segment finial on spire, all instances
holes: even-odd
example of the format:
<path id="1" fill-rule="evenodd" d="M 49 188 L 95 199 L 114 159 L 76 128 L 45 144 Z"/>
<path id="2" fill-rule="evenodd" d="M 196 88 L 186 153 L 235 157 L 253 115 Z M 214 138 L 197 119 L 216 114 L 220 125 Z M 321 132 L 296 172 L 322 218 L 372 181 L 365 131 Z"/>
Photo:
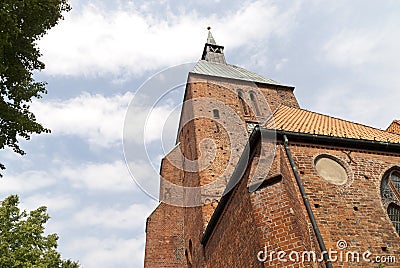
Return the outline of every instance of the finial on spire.
<path id="1" fill-rule="evenodd" d="M 208 25 L 207 30 L 211 30 L 211 27 L 209 26 Z"/>

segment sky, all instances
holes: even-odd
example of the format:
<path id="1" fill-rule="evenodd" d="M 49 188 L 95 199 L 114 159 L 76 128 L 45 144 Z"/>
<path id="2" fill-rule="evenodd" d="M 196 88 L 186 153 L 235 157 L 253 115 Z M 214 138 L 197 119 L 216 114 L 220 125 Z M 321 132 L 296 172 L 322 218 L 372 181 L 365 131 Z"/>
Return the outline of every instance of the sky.
<path id="1" fill-rule="evenodd" d="M 237 65 L 279 82 L 295 86 L 295 94 L 302 108 L 386 130 L 393 119 L 400 119 L 399 98 L 400 72 L 400 0 L 378 0 L 329 1 L 309 0 L 277 1 L 267 0 L 253 1 L 233 0 L 178 1 L 70 0 L 72 9 L 59 24 L 38 42 L 46 69 L 34 74 L 37 81 L 47 81 L 48 94 L 39 100 L 34 100 L 31 107 L 39 122 L 52 130 L 51 134 L 34 135 L 29 141 L 20 141 L 26 155 L 20 156 L 7 149 L 0 152 L 0 162 L 7 166 L 0 181 L 0 200 L 11 194 L 19 194 L 22 208 L 29 210 L 46 205 L 51 218 L 46 227 L 46 232 L 59 234 L 59 250 L 65 259 L 79 260 L 82 267 L 143 267 L 145 239 L 145 221 L 157 204 L 156 200 L 142 189 L 140 181 L 157 185 L 159 161 L 173 146 L 183 88 L 177 88 L 152 107 L 138 99 L 139 95 L 146 99 L 146 87 L 156 73 L 166 74 L 169 67 L 199 61 L 207 35 L 207 26 L 211 26 L 213 35 L 218 44 L 225 46 L 225 56 L 228 63 Z M 123 137 L 125 117 L 129 106 L 136 115 L 131 123 L 138 126 L 131 134 L 132 142 L 128 152 L 134 152 L 128 169 L 125 159 Z M 163 147 L 153 142 L 162 140 Z"/>

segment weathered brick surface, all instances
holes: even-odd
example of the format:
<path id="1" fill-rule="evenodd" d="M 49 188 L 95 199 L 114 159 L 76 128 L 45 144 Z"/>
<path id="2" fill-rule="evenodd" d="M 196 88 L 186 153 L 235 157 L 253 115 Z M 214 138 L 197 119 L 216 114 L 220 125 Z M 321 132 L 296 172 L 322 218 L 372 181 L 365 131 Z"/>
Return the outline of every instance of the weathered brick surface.
<path id="1" fill-rule="evenodd" d="M 260 249 L 259 238 L 260 237 L 253 217 L 253 209 L 247 187 L 247 181 L 251 172 L 251 167 L 249 167 L 244 175 L 244 179 L 240 181 L 233 191 L 229 200 L 220 219 L 215 227 L 209 240 L 205 247 L 205 256 L 207 267 L 263 267 L 261 262 L 257 261 L 257 253 Z"/>
<path id="2" fill-rule="evenodd" d="M 179 137 L 180 145 L 173 150 L 182 151 L 184 158 L 173 152 L 162 161 L 161 176 L 167 180 L 160 184 L 160 199 L 167 202 L 177 194 L 181 195 L 185 204 L 199 202 L 201 206 L 181 208 L 161 203 L 149 218 L 147 226 L 145 267 L 324 267 L 323 262 L 279 262 L 276 258 L 262 263 L 257 260 L 257 253 L 266 246 L 269 251 L 313 251 L 320 257 L 320 250 L 291 167 L 282 144 L 278 144 L 274 155 L 270 155 L 272 143 L 264 141 L 257 150 L 243 178 L 233 191 L 227 204 L 206 245 L 201 245 L 200 240 L 216 207 L 248 139 L 246 123 L 265 119 L 280 105 L 299 107 L 291 88 L 266 85 L 256 85 L 246 82 L 195 75 L 190 75 L 187 85 L 181 122 Z M 337 250 L 337 240 L 345 240 L 348 244 L 348 251 L 364 252 L 368 250 L 375 256 L 395 256 L 400 262 L 400 239 L 388 217 L 386 209 L 381 200 L 380 187 L 382 176 L 393 166 L 400 166 L 400 154 L 386 154 L 381 152 L 363 151 L 352 148 L 341 148 L 308 144 L 290 143 L 290 147 L 323 239 L 328 249 Z M 314 163 L 317 156 L 322 154 L 330 155 L 337 158 L 347 171 L 349 181 L 341 186 L 329 183 L 318 175 Z M 275 175 L 281 175 L 281 179 L 250 194 L 247 190 L 249 186 Z M 333 267 L 377 267 L 378 263 L 335 261 Z M 167 189 L 169 183 L 186 186 L 196 190 L 187 190 L 177 193 Z M 238 90 L 242 91 L 243 101 L 238 97 Z M 257 97 L 257 104 L 251 98 L 251 94 Z M 398 263 L 384 267 L 400 267 Z M 171 165 L 170 160 L 180 165 Z"/>
<path id="3" fill-rule="evenodd" d="M 162 202 L 147 219 L 146 230 L 145 267 L 185 267 L 184 244 L 184 228 L 183 223 L 184 207 L 174 206 Z M 172 183 L 176 185 L 183 185 L 181 170 L 178 165 L 180 159 L 171 159 L 163 158 L 161 168 L 161 174 L 160 197 L 161 200 L 170 202 L 176 200 L 172 200 L 178 193 L 168 183 Z"/>
<path id="4" fill-rule="evenodd" d="M 147 232 L 146 253 L 146 265 L 153 268 L 149 259 L 153 259 L 150 244 L 157 240 L 158 232 L 169 232 L 166 230 L 174 230 L 181 224 L 185 224 L 184 240 L 185 248 L 188 249 L 189 241 L 193 252 L 187 251 L 187 257 L 193 265 L 199 265 L 203 260 L 200 242 L 200 238 L 220 198 L 241 154 L 248 137 L 246 121 L 257 121 L 255 110 L 257 106 L 259 117 L 267 118 L 280 102 L 293 106 L 298 106 L 291 89 L 274 87 L 260 86 L 247 82 L 213 78 L 202 76 L 190 75 L 185 94 L 179 137 L 180 145 L 162 161 L 161 176 L 166 180 L 161 180 L 160 189 L 160 201 L 179 203 L 175 198 L 183 195 L 188 204 L 199 199 L 203 206 L 195 208 L 184 208 L 184 216 L 173 206 L 164 205 L 156 210 L 149 218 L 152 228 Z M 206 155 L 214 156 L 211 162 L 197 172 L 183 172 L 176 167 L 177 162 L 185 169 L 190 165 L 197 164 L 200 169 Z M 170 183 L 190 187 L 204 186 L 199 191 L 189 194 L 181 193 L 179 188 L 170 187 Z M 168 223 L 160 220 L 154 215 L 168 215 L 174 213 L 175 219 Z M 186 159 L 178 159 L 175 154 L 179 149 Z M 168 248 L 159 243 L 159 250 L 171 252 Z M 243 91 L 243 102 L 238 97 L 238 90 Z M 250 91 L 257 99 L 257 104 L 250 98 Z M 215 118 L 214 109 L 218 109 L 219 118 Z M 264 97 L 268 102 L 261 101 Z M 175 166 L 168 162 L 173 161 Z"/>
<path id="5" fill-rule="evenodd" d="M 159 205 L 147 219 L 146 228 L 146 243 L 144 267 L 154 268 L 152 267 L 186 267 L 184 252 L 184 238 L 183 221 L 176 221 L 183 218 L 183 208 L 160 203 Z"/>
<path id="6" fill-rule="evenodd" d="M 249 82 L 194 75 L 190 75 L 186 93 L 185 101 L 193 100 L 191 108 L 185 113 L 194 117 L 193 124 L 190 128 L 194 135 L 187 135 L 183 138 L 194 153 L 193 159 L 200 159 L 206 155 L 215 155 L 213 161 L 204 169 L 199 171 L 198 183 L 203 186 L 202 191 L 202 199 L 204 203 L 210 203 L 219 199 L 233 171 L 247 141 L 248 135 L 246 121 L 256 122 L 268 118 L 275 109 L 281 104 L 298 108 L 298 104 L 293 94 L 293 90 L 289 88 L 264 85 L 257 85 Z M 213 213 L 213 208 L 209 205 L 204 205 L 203 210 L 204 228 Z M 213 146 L 204 147 L 198 146 L 207 139 L 214 142 Z M 212 109 L 218 109 L 220 118 L 215 120 Z M 243 94 L 244 106 L 237 93 L 240 89 Z M 255 104 L 251 99 L 251 93 L 257 99 Z M 256 117 L 256 104 L 259 114 Z M 187 182 L 191 184 L 198 182 Z M 189 130 L 185 133 L 189 134 Z"/>
<path id="7" fill-rule="evenodd" d="M 281 174 L 282 180 L 266 187 L 258 190 L 251 194 L 252 209 L 258 231 L 260 235 L 259 240 L 260 246 L 259 250 L 266 252 L 268 256 L 262 255 L 265 259 L 264 263 L 265 267 L 292 267 L 295 263 L 290 261 L 286 262 L 278 261 L 277 257 L 278 251 L 283 251 L 288 254 L 285 258 L 287 259 L 291 251 L 301 252 L 314 250 L 311 241 L 311 237 L 305 212 L 301 205 L 298 194 L 292 180 L 292 172 L 290 171 L 282 148 L 278 147 L 276 152 L 276 156 L 269 173 L 267 177 L 277 174 Z M 310 262 L 298 263 L 296 267 L 310 267 Z"/>
<path id="8" fill-rule="evenodd" d="M 269 85 L 259 85 L 259 89 L 264 95 L 270 107 L 271 111 L 275 111 L 280 105 L 283 105 L 296 108 L 299 108 L 299 105 L 295 96 L 293 93 L 293 89 L 288 88 L 284 87 L 276 87 Z"/>
<path id="9" fill-rule="evenodd" d="M 400 155 L 389 154 L 351 149 L 328 147 L 304 146 L 292 143 L 291 148 L 293 156 L 301 173 L 302 180 L 327 248 L 337 249 L 336 241 L 345 240 L 348 244 L 347 251 L 356 251 L 361 252 L 370 251 L 374 256 L 393 255 L 400 261 L 400 239 L 393 226 L 382 203 L 380 191 L 381 180 L 385 172 L 390 168 L 400 164 Z M 339 159 L 348 172 L 349 182 L 342 186 L 338 186 L 327 182 L 317 174 L 314 163 L 315 157 L 321 154 L 328 154 Z M 344 262 L 335 262 L 334 267 L 377 267 L 377 264 L 367 263 L 361 261 L 352 263 Z M 398 261 L 393 267 L 399 267 Z M 384 266 L 389 267 L 389 263 Z"/>

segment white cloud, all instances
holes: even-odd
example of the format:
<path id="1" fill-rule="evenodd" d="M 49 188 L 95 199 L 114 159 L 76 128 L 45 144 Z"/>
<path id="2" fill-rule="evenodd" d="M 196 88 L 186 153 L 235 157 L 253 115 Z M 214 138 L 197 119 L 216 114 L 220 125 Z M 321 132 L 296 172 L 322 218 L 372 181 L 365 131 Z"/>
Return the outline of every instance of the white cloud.
<path id="1" fill-rule="evenodd" d="M 214 14 L 202 17 L 194 11 L 178 15 L 168 14 L 167 18 L 162 18 L 153 10 L 145 12 L 129 4 L 117 10 L 108 10 L 100 5 L 88 4 L 77 10 L 73 9 L 59 25 L 51 30 L 39 43 L 46 66 L 45 72 L 55 75 L 89 75 L 114 74 L 123 75 L 139 74 L 147 70 L 153 70 L 179 63 L 196 60 L 199 58 L 205 39 L 205 26 L 211 23 L 218 33 L 217 41 L 222 44 L 226 43 L 232 48 L 250 44 L 267 36 L 272 32 L 279 33 L 284 33 L 290 23 L 289 17 L 293 17 L 293 10 L 280 10 L 269 1 L 256 1 L 242 6 L 240 9 L 226 12 L 218 15 Z"/>
<path id="2" fill-rule="evenodd" d="M 334 36 L 322 47 L 327 59 L 333 63 L 343 66 L 347 66 L 351 67 L 358 66 L 376 60 L 377 52 L 377 48 L 379 48 L 379 43 L 381 38 L 380 33 L 377 37 L 377 33 L 369 31 L 346 30 Z"/>
<path id="3" fill-rule="evenodd" d="M 60 176 L 69 180 L 74 188 L 85 188 L 89 190 L 123 192 L 135 189 L 133 180 L 129 174 L 126 164 L 121 161 L 116 161 L 112 163 L 85 163 L 80 166 L 63 167 L 59 172 Z"/>
<path id="4" fill-rule="evenodd" d="M 45 171 L 32 170 L 14 174 L 8 174 L 0 180 L 0 188 L 2 193 L 13 194 L 23 192 L 29 192 L 48 187 L 53 185 L 57 182 Z"/>
<path id="5" fill-rule="evenodd" d="M 148 195 L 154 199 L 158 200 L 159 194 L 160 176 L 157 168 L 156 163 L 152 163 L 150 159 L 146 161 L 141 160 L 139 161 L 128 160 L 129 170 L 133 177 L 135 181 L 144 192 Z"/>
<path id="6" fill-rule="evenodd" d="M 34 101 L 32 105 L 32 110 L 37 117 L 39 122 L 51 129 L 53 134 L 76 135 L 86 140 L 91 144 L 103 147 L 109 147 L 117 143 L 121 143 L 124 118 L 129 103 L 133 96 L 129 91 L 123 95 L 118 94 L 111 97 L 106 97 L 102 95 L 98 94 L 93 95 L 88 93 L 83 93 L 78 97 L 66 100 Z"/>
<path id="7" fill-rule="evenodd" d="M 138 236 L 134 239 L 111 238 L 100 239 L 97 237 L 82 237 L 78 240 L 76 240 L 68 245 L 66 246 L 70 252 L 75 252 L 73 256 L 78 256 L 80 263 L 84 264 L 84 268 L 90 268 L 107 267 L 111 268 L 116 267 L 127 267 L 125 268 L 143 267 L 144 255 L 144 245 L 145 241 L 144 234 Z"/>
<path id="8" fill-rule="evenodd" d="M 287 10 L 280 10 L 278 6 L 271 1 L 255 1 L 250 3 L 245 3 L 241 9 L 227 13 L 225 17 L 223 17 L 216 21 L 216 29 L 222 29 L 220 34 L 218 30 L 218 41 L 219 37 L 227 46 L 229 43 L 229 48 L 244 47 L 252 46 L 256 42 L 263 40 L 272 34 L 281 35 L 285 35 L 291 27 L 294 21 L 295 14 L 299 8 L 298 1 L 294 1 Z"/>
<path id="9" fill-rule="evenodd" d="M 27 195 L 39 190 L 41 191 L 41 195 L 28 196 L 26 203 L 29 209 L 34 209 L 38 206 L 43 205 L 47 206 L 53 210 L 60 210 L 72 205 L 71 201 L 67 195 L 56 196 L 52 190 L 65 184 L 74 188 L 90 190 L 91 191 L 103 191 L 120 193 L 122 192 L 137 191 L 138 189 L 134 180 L 129 173 L 128 168 L 124 161 L 117 160 L 113 162 L 98 163 L 86 162 L 75 165 L 67 165 L 61 162 L 57 163 L 53 162 L 52 167 L 47 170 L 30 170 L 21 172 L 17 174 L 13 173 L 7 173 L 0 181 L 0 193 L 3 195 L 15 194 L 15 193 Z M 144 162 L 135 163 L 135 175 L 139 174 L 143 181 L 147 181 L 152 177 L 156 180 L 158 180 L 157 174 L 149 165 Z"/>
<path id="10" fill-rule="evenodd" d="M 177 126 L 178 119 L 180 114 L 180 109 L 174 109 L 173 107 L 166 105 L 158 106 L 151 110 L 147 118 L 145 127 L 144 131 L 145 137 L 145 142 L 149 143 L 156 140 L 160 140 L 163 136 L 163 134 L 171 136 L 171 135 L 176 136 Z"/>
<path id="11" fill-rule="evenodd" d="M 36 209 L 41 206 L 46 206 L 48 210 L 50 215 L 57 211 L 61 211 L 72 207 L 77 203 L 71 196 L 65 195 L 56 195 L 53 193 L 43 193 L 41 194 L 37 194 L 26 197 L 20 200 L 21 202 L 21 206 L 25 209 L 30 211 Z"/>
<path id="12" fill-rule="evenodd" d="M 372 69 L 374 74 L 384 73 L 386 75 L 398 77 L 393 70 L 400 68 L 399 59 L 393 55 L 398 55 L 398 48 L 400 45 L 400 36 L 395 34 L 398 30 L 395 26 L 391 25 L 389 18 L 387 23 L 384 28 L 371 25 L 367 28 L 350 27 L 334 35 L 322 46 L 321 50 L 325 57 L 328 61 L 343 68 L 352 68 L 356 67 L 362 69 Z"/>
<path id="13" fill-rule="evenodd" d="M 131 204 L 128 208 L 112 207 L 108 208 L 100 207 L 88 207 L 84 208 L 74 215 L 74 219 L 73 220 L 74 224 L 81 226 L 85 226 L 107 228 L 115 230 L 116 229 L 121 229 L 131 231 L 138 228 L 144 232 L 145 220 L 149 215 L 154 208 L 153 205 L 141 204 Z"/>
<path id="14" fill-rule="evenodd" d="M 41 123 L 52 130 L 52 135 L 75 135 L 87 141 L 89 144 L 102 147 L 110 147 L 121 143 L 124 124 L 128 124 L 125 136 L 137 144 L 143 145 L 144 141 L 144 134 L 146 134 L 146 143 L 156 140 L 160 140 L 163 134 L 171 136 L 176 134 L 176 122 L 180 111 L 169 105 L 163 105 L 152 108 L 144 104 L 138 99 L 131 106 L 129 110 L 130 115 L 128 122 L 125 122 L 126 113 L 129 104 L 135 94 L 128 92 L 122 95 L 119 94 L 109 97 L 98 94 L 83 93 L 77 97 L 65 100 L 34 101 L 32 105 L 32 110 Z M 134 98 L 140 98 L 138 95 Z"/>

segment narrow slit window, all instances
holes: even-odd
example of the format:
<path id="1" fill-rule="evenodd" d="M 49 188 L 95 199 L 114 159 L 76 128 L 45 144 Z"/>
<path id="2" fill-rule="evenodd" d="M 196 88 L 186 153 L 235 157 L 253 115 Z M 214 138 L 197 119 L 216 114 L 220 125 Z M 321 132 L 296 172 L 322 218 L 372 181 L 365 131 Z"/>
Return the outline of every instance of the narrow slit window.
<path id="1" fill-rule="evenodd" d="M 258 117 L 260 114 L 260 112 L 257 102 L 254 92 L 250 92 L 249 95 L 250 93 L 250 98 L 252 102 L 255 112 L 255 113 Z"/>
<path id="2" fill-rule="evenodd" d="M 249 115 L 249 110 L 247 105 L 244 99 L 243 92 L 240 88 L 238 91 L 238 95 L 240 103 L 245 115 Z"/>
<path id="3" fill-rule="evenodd" d="M 219 111 L 218 109 L 214 109 L 213 111 L 213 115 L 215 119 L 219 119 L 220 118 Z"/>

